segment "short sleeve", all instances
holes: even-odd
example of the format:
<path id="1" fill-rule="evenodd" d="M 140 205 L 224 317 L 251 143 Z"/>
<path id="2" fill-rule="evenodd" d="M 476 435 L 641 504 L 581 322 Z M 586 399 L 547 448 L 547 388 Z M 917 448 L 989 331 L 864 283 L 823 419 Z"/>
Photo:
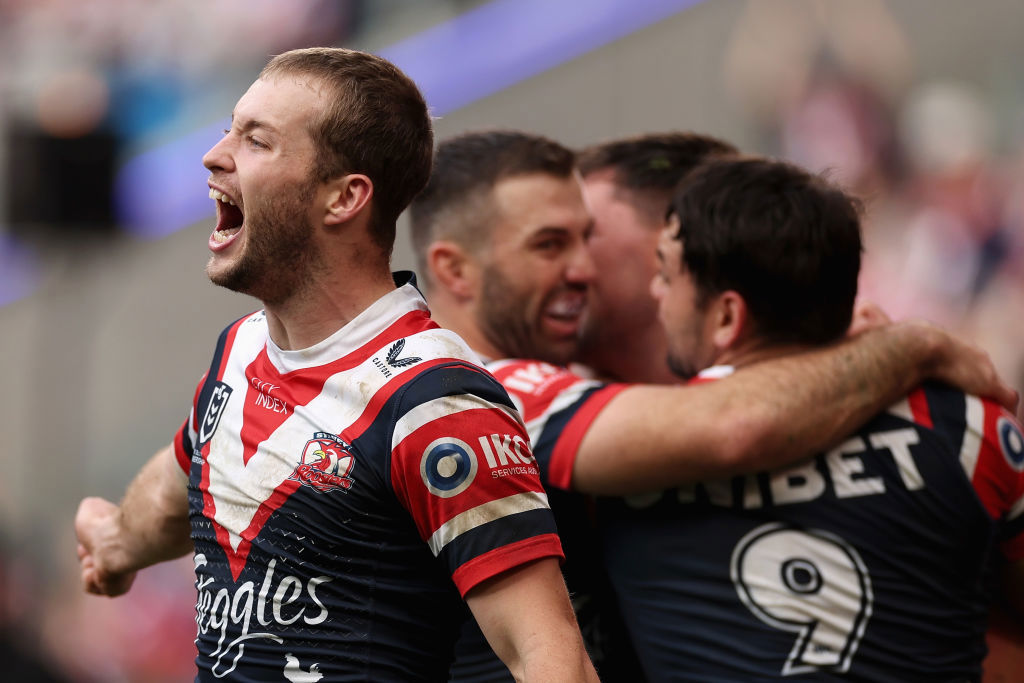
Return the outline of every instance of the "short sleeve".
<path id="1" fill-rule="evenodd" d="M 561 544 L 523 424 L 506 392 L 489 373 L 473 365 L 459 363 L 429 369 L 406 386 L 399 401 L 391 442 L 390 471 L 392 488 L 401 504 L 409 511 L 423 540 L 447 567 L 462 595 L 482 581 L 519 565 L 545 557 L 562 557 Z"/>

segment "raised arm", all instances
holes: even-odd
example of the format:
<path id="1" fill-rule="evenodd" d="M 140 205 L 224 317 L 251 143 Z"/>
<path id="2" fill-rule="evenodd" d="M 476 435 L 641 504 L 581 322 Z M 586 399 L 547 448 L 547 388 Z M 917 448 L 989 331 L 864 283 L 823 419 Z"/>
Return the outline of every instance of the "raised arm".
<path id="1" fill-rule="evenodd" d="M 138 569 L 181 556 L 192 550 L 188 512 L 186 479 L 175 458 L 172 447 L 168 446 L 154 454 L 129 485 L 122 503 L 118 505 L 97 497 L 86 498 L 80 503 L 75 521 L 83 587 L 88 592 L 101 595 L 116 596 L 128 592 Z"/>
<path id="2" fill-rule="evenodd" d="M 633 386 L 621 392 L 604 407 L 587 430 L 573 464 L 573 489 L 590 493 L 618 495 L 664 488 L 690 481 L 731 475 L 779 466 L 820 451 L 852 431 L 928 377 L 947 382 L 971 393 L 991 397 L 1012 410 L 1016 405 L 1017 393 L 999 379 L 986 353 L 925 322 L 908 321 L 871 329 L 834 346 L 751 365 L 720 381 L 682 387 Z"/>
<path id="3" fill-rule="evenodd" d="M 466 595 L 466 601 L 491 647 L 507 666 L 517 681 L 563 681 L 567 682 L 598 681 L 597 675 L 585 650 L 557 559 L 548 558 L 532 562 L 505 572 L 471 589 Z"/>

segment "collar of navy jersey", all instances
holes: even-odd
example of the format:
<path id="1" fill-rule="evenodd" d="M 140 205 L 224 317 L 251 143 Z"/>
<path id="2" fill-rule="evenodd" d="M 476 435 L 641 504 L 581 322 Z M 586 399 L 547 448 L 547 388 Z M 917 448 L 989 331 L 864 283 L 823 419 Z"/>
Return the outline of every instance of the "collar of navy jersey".
<path id="1" fill-rule="evenodd" d="M 341 328 L 327 338 L 308 348 L 296 350 L 282 350 L 267 336 L 266 346 L 269 359 L 280 372 L 285 373 L 304 368 L 322 365 L 359 349 L 379 334 L 384 329 L 411 311 L 428 309 L 425 301 L 415 285 L 415 276 L 409 271 L 394 272 L 396 288 L 376 301 Z"/>

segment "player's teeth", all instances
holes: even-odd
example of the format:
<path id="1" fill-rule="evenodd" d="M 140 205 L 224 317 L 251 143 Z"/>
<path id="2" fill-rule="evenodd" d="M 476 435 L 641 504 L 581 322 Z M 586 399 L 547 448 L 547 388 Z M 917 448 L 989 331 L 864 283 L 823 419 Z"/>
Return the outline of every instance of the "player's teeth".
<path id="1" fill-rule="evenodd" d="M 223 193 L 213 188 L 210 188 L 209 194 L 209 198 L 226 203 L 230 205 L 235 206 L 235 202 Z"/>

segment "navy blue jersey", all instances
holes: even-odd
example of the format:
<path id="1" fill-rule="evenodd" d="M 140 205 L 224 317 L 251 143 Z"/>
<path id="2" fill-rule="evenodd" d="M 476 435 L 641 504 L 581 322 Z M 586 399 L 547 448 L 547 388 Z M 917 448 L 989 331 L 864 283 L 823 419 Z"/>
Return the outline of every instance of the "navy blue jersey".
<path id="1" fill-rule="evenodd" d="M 192 412 L 176 439 L 176 455 L 189 476 L 189 498 L 196 565 L 198 681 L 445 680 L 457 629 L 466 609 L 461 596 L 480 582 L 531 560 L 561 555 L 554 524 L 520 418 L 499 383 L 468 359 L 476 358 L 458 337 L 432 323 L 416 290 L 408 284 L 388 294 L 331 337 L 309 349 L 285 352 L 272 344 L 262 312 L 232 324 L 221 337 L 211 368 L 199 386 Z M 517 460 L 515 469 L 499 463 L 498 454 Z"/>
<path id="2" fill-rule="evenodd" d="M 977 680 L 980 675 L 993 564 L 999 552 L 1014 561 L 1024 557 L 1024 444 L 1014 418 L 991 403 L 940 385 L 926 385 L 868 423 L 836 448 L 788 468 L 647 495 L 601 501 L 600 514 L 606 542 L 605 562 L 647 677 L 653 681 L 749 681 L 783 677 L 816 680 L 909 681 Z"/>

